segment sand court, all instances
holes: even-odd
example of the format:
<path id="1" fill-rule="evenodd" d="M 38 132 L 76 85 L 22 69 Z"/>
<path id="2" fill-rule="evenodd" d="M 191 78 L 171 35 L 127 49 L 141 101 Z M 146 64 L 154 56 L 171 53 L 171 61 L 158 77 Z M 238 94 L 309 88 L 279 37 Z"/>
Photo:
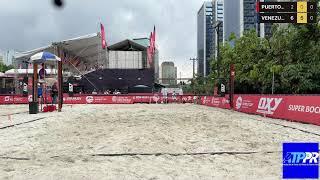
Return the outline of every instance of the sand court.
<path id="1" fill-rule="evenodd" d="M 281 120 L 277 120 L 209 107 L 190 104 L 136 104 L 132 105 L 75 105 L 71 106 L 65 105 L 62 112 L 44 113 L 28 115 L 28 105 L 0 106 L 0 179 L 125 179 L 246 179 L 280 179 L 282 174 L 281 165 L 282 142 L 300 141 L 307 142 L 320 142 L 320 128 L 313 125 L 294 123 Z M 7 116 L 8 112 L 13 113 L 11 122 Z"/>

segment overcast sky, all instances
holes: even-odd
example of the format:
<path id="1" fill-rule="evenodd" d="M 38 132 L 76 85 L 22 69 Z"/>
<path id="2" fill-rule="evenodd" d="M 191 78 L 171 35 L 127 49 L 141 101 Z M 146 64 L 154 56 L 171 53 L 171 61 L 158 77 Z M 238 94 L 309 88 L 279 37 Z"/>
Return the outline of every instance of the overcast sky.
<path id="1" fill-rule="evenodd" d="M 153 25 L 156 25 L 157 35 L 157 43 L 160 53 L 160 62 L 167 60 L 174 61 L 178 68 L 178 78 L 179 72 L 183 71 L 182 77 L 192 77 L 192 63 L 188 58 L 196 56 L 196 18 L 197 12 L 203 1 L 199 0 L 65 0 L 64 8 L 58 9 L 52 5 L 52 0 L 0 0 L 0 22 L 2 23 L 0 27 L 0 49 L 3 50 L 13 49 L 19 51 L 25 51 L 47 45 L 54 41 L 62 40 L 92 33 L 99 31 L 99 23 L 100 21 L 105 25 L 107 42 L 111 44 L 126 38 L 147 37 L 153 29 Z"/>

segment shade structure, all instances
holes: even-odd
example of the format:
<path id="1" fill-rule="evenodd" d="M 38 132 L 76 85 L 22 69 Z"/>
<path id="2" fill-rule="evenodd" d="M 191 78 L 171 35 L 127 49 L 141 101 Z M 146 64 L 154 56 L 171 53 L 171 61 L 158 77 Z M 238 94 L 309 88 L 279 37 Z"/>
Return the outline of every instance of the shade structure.
<path id="1" fill-rule="evenodd" d="M 40 52 L 30 57 L 30 61 L 29 61 L 30 63 L 39 64 L 43 63 L 52 62 L 61 61 L 61 59 L 57 56 L 49 52 L 47 52 L 43 51 L 45 52 Z"/>

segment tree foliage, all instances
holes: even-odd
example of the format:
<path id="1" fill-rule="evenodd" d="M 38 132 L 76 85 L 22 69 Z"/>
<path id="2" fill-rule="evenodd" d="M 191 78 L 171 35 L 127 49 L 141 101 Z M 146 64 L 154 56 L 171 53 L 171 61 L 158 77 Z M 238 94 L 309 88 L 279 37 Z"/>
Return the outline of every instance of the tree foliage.
<path id="1" fill-rule="evenodd" d="M 254 30 L 248 31 L 240 38 L 230 37 L 228 42 L 224 43 L 220 50 L 221 76 L 227 80 L 229 79 L 229 67 L 231 63 L 235 64 L 236 73 L 235 82 L 235 93 L 262 93 L 269 94 L 272 90 L 273 73 L 275 78 L 274 89 L 276 94 L 311 94 L 320 93 L 320 28 L 319 24 L 296 25 L 291 24 L 287 26 L 280 26 L 274 25 L 272 36 L 268 38 L 260 38 Z M 211 63 L 211 72 L 210 77 L 204 78 L 197 78 L 194 83 L 200 92 L 204 93 L 208 87 L 204 82 L 211 85 L 212 79 L 217 79 L 217 62 L 214 58 Z"/>
<path id="2" fill-rule="evenodd" d="M 11 65 L 8 66 L 4 64 L 1 62 L 0 63 L 0 72 L 4 72 L 8 70 L 15 68 Z"/>

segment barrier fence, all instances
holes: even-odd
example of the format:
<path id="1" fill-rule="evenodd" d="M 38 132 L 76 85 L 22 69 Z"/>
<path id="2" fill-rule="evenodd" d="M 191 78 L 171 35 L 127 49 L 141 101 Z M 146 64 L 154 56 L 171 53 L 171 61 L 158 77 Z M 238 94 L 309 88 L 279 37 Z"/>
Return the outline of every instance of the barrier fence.
<path id="1" fill-rule="evenodd" d="M 298 96 L 264 95 L 234 95 L 234 110 L 246 113 L 264 115 L 268 117 L 275 118 L 283 119 L 300 122 L 307 123 L 315 124 L 316 125 L 320 125 L 320 96 Z"/>
<path id="2" fill-rule="evenodd" d="M 302 95 L 304 96 L 272 95 L 234 95 L 233 106 L 234 110 L 245 113 L 261 115 L 273 118 L 285 119 L 287 120 L 320 125 L 320 96 L 311 96 Z M 180 103 L 195 103 L 207 106 L 228 109 L 230 109 L 230 102 L 228 96 L 224 97 L 203 96 L 185 95 L 177 95 L 176 98 L 169 96 L 166 98 L 160 94 L 145 94 L 123 95 L 78 95 L 71 97 L 66 94 L 64 94 L 63 100 L 65 104 L 123 104 L 146 103 L 171 103 L 175 102 Z M 30 96 L 28 97 L 8 95 L 6 96 L 0 96 L 0 104 L 27 104 L 33 98 Z M 51 103 L 51 97 L 47 97 L 46 101 Z"/>

